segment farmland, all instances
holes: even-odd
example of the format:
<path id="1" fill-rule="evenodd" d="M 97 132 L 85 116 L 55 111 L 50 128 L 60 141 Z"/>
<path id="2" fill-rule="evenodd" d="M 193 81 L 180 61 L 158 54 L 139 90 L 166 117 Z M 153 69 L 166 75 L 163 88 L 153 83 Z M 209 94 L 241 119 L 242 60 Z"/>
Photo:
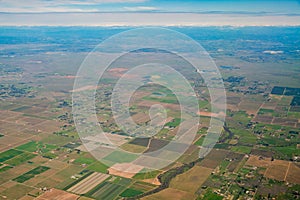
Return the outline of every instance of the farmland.
<path id="1" fill-rule="evenodd" d="M 84 194 L 86 193 L 95 187 L 109 177 L 110 176 L 106 174 L 102 174 L 100 173 L 94 172 L 86 178 L 81 181 L 67 190 L 68 191 L 78 194 Z"/>
<path id="2" fill-rule="evenodd" d="M 38 166 L 40 167 L 34 168 L 34 169 L 27 172 L 18 177 L 17 177 L 14 179 L 13 180 L 18 182 L 21 183 L 22 183 L 32 178 L 37 175 L 42 173 L 50 169 L 49 167 L 42 166 Z"/>
<path id="3" fill-rule="evenodd" d="M 0 80 L 0 199 L 46 199 L 62 197 L 73 199 L 99 199 L 103 200 L 122 199 L 183 199 L 299 199 L 300 124 L 299 83 L 299 27 L 169 27 L 172 29 L 186 34 L 201 43 L 212 57 L 222 76 L 226 93 L 227 111 L 224 125 L 215 146 L 204 158 L 199 159 L 199 152 L 210 128 L 210 119 L 217 117 L 217 113 L 212 113 L 211 97 L 204 81 L 191 66 L 183 67 L 181 59 L 173 59 L 169 53 L 146 49 L 132 53 L 128 59 L 123 57 L 120 63 L 114 62 L 106 71 L 98 86 L 88 85 L 73 92 L 73 86 L 78 68 L 88 53 L 103 39 L 128 29 L 128 27 L 34 27 L 1 27 L 0 37 L 5 44 L 1 45 Z M 129 102 L 129 115 L 137 125 L 143 127 L 138 134 L 143 135 L 151 122 L 150 109 L 158 104 L 165 108 L 166 119 L 158 122 L 161 127 L 157 134 L 138 137 L 117 124 L 111 108 L 111 101 L 113 89 L 118 80 L 136 65 L 131 61 L 146 56 L 170 60 L 170 65 L 184 76 L 196 92 L 195 98 L 199 104 L 199 113 L 194 110 L 190 112 L 200 116 L 200 124 L 190 146 L 172 163 L 168 164 L 161 169 L 152 168 L 151 164 L 155 159 L 145 158 L 139 159 L 139 154 L 150 154 L 165 147 L 177 139 L 180 125 L 186 132 L 190 127 L 188 117 L 181 114 L 180 105 L 176 96 L 171 90 L 154 82 L 160 80 L 165 71 L 156 76 L 146 76 L 142 78 L 144 84 L 135 91 Z M 97 123 L 104 131 L 103 135 L 92 135 L 80 139 L 76 129 L 72 111 L 72 93 L 92 90 L 96 92 L 95 103 Z M 184 145 L 175 143 L 171 150 L 177 153 Z M 270 49 L 283 49 L 281 54 L 268 53 Z M 127 75 L 123 77 L 131 81 L 137 74 Z M 168 160 L 172 152 L 161 151 Z M 103 138 L 107 138 L 113 144 L 101 143 Z M 14 30 L 23 34 L 13 34 Z M 171 78 L 172 83 L 176 83 L 176 79 Z M 154 115 L 153 120 L 160 115 Z"/>

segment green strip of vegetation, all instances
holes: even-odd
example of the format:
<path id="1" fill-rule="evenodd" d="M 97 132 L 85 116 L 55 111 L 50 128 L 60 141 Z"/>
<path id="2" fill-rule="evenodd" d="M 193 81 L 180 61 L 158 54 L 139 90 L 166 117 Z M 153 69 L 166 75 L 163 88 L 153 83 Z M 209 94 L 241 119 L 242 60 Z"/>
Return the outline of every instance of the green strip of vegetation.
<path id="1" fill-rule="evenodd" d="M 8 170 L 14 167 L 10 166 L 5 166 L 1 168 L 0 169 L 0 173 Z"/>
<path id="2" fill-rule="evenodd" d="M 15 149 L 12 149 L 8 150 L 4 152 L 0 153 L 0 162 L 3 162 L 10 159 L 15 157 L 23 153 L 22 151 L 19 151 Z"/>
<path id="3" fill-rule="evenodd" d="M 127 189 L 120 194 L 121 197 L 133 197 L 144 193 L 141 191 L 129 188 Z"/>
<path id="4" fill-rule="evenodd" d="M 17 166 L 27 161 L 32 159 L 33 158 L 37 156 L 38 155 L 36 155 L 29 153 L 26 152 L 24 153 L 19 156 L 13 158 L 7 161 L 6 164 L 12 165 L 13 166 Z"/>

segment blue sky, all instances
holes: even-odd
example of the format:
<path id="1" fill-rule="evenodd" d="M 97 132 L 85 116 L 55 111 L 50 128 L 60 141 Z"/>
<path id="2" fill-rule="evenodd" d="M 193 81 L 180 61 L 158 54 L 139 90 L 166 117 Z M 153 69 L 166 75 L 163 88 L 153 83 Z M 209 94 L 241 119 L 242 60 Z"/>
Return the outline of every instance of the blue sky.
<path id="1" fill-rule="evenodd" d="M 261 12 L 287 14 L 300 14 L 300 1 L 294 0 L 196 0 L 187 0 L 183 1 L 175 0 L 0 0 L 0 12 L 78 12 L 154 12 L 211 12 L 215 11 L 220 12 Z"/>

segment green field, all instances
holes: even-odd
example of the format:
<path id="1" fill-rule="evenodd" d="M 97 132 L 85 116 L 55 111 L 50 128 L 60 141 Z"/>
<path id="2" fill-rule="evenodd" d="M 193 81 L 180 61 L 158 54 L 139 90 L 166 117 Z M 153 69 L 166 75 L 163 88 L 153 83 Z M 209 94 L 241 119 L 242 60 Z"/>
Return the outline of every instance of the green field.
<path id="1" fill-rule="evenodd" d="M 126 162 L 130 162 L 136 159 L 139 156 L 132 154 L 121 151 L 117 152 L 118 151 L 115 151 L 105 157 L 104 159 L 110 161 L 122 163 Z"/>
<path id="2" fill-rule="evenodd" d="M 2 192 L 1 193 L 1 197 L 4 196 L 6 196 L 6 198 L 0 198 L 3 199 L 12 199 L 10 200 L 20 199 L 25 195 L 27 194 L 34 189 L 35 188 L 33 188 L 29 186 L 27 186 L 23 184 L 17 184 L 7 189 Z"/>
<path id="3" fill-rule="evenodd" d="M 86 169 L 88 169 L 96 172 L 107 173 L 108 166 L 107 166 L 104 164 L 100 162 L 96 162 L 92 164 Z"/>
<path id="4" fill-rule="evenodd" d="M 0 169 L 0 173 L 8 170 L 14 167 L 10 166 L 5 166 L 1 168 Z"/>
<path id="5" fill-rule="evenodd" d="M 21 155 L 13 158 L 5 162 L 5 163 L 10 165 L 15 166 L 19 165 L 37 156 L 37 155 L 25 152 L 26 153 L 24 153 Z"/>
<path id="6" fill-rule="evenodd" d="M 124 186 L 127 186 L 131 184 L 132 180 L 127 178 L 118 177 L 114 177 L 116 178 L 112 181 L 112 183 Z"/>
<path id="7" fill-rule="evenodd" d="M 117 184 L 106 182 L 102 183 L 104 184 L 100 184 L 96 191 L 96 192 L 93 193 L 91 197 L 94 198 L 104 200 L 111 200 L 116 198 L 121 193 L 125 190 L 126 187 Z"/>
<path id="8" fill-rule="evenodd" d="M 144 169 L 139 172 L 140 173 L 135 174 L 133 178 L 136 179 L 140 180 L 154 178 L 161 172 L 156 170 L 148 172 L 146 171 L 148 170 Z"/>
<path id="9" fill-rule="evenodd" d="M 23 174 L 22 175 L 15 178 L 13 180 L 17 182 L 22 183 L 36 176 L 37 175 L 42 173 L 50 169 L 49 167 L 44 166 L 41 166 L 37 167 Z"/>
<path id="10" fill-rule="evenodd" d="M 17 147 L 16 149 L 29 152 L 33 152 L 40 151 L 44 153 L 48 152 L 49 151 L 53 150 L 57 148 L 57 146 L 49 144 L 45 144 L 41 142 L 31 141 L 27 143 Z"/>
<path id="11" fill-rule="evenodd" d="M 165 126 L 174 127 L 178 126 L 181 122 L 181 119 L 180 118 L 176 118 L 174 119 L 170 122 L 166 123 Z"/>
<path id="12" fill-rule="evenodd" d="M 95 162 L 96 162 L 96 160 L 92 158 L 82 157 L 77 158 L 74 162 L 74 163 L 80 164 L 84 164 L 89 165 Z"/>
<path id="13" fill-rule="evenodd" d="M 252 148 L 253 147 L 243 146 L 234 146 L 230 149 L 234 152 L 238 152 L 240 153 L 249 154 L 251 152 Z"/>
<path id="14" fill-rule="evenodd" d="M 119 195 L 122 197 L 133 197 L 143 193 L 144 192 L 133 189 L 129 188 L 127 189 Z"/>
<path id="15" fill-rule="evenodd" d="M 199 138 L 194 144 L 200 146 L 202 145 L 205 138 L 205 136 L 203 136 Z"/>
<path id="16" fill-rule="evenodd" d="M 204 195 L 204 197 L 202 198 L 198 198 L 198 200 L 222 200 L 223 198 L 223 197 L 218 195 L 218 194 L 215 193 L 210 190 L 208 190 Z"/>
<path id="17" fill-rule="evenodd" d="M 8 150 L 4 152 L 0 153 L 0 162 L 3 162 L 10 159 L 15 157 L 23 153 L 24 152 L 13 149 L 9 149 L 11 150 Z"/>

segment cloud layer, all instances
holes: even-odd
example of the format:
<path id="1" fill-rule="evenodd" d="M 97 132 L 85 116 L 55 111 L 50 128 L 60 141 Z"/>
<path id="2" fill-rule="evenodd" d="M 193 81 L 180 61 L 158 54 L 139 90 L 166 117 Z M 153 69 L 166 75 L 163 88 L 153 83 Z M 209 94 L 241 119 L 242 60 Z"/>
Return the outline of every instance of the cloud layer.
<path id="1" fill-rule="evenodd" d="M 24 12 L 28 13 L 41 12 L 91 12 L 100 11 L 101 6 L 111 4 L 122 4 L 129 5 L 134 4 L 138 4 L 148 1 L 146 0 L 28 0 L 24 1 L 20 0 L 0 0 L 0 12 Z M 132 12 L 139 8 L 144 10 L 151 7 L 145 7 L 141 6 L 139 7 L 132 7 Z M 124 7 L 124 10 L 130 11 L 131 7 L 127 6 L 129 7 Z M 100 8 L 92 8 L 97 5 Z"/>

